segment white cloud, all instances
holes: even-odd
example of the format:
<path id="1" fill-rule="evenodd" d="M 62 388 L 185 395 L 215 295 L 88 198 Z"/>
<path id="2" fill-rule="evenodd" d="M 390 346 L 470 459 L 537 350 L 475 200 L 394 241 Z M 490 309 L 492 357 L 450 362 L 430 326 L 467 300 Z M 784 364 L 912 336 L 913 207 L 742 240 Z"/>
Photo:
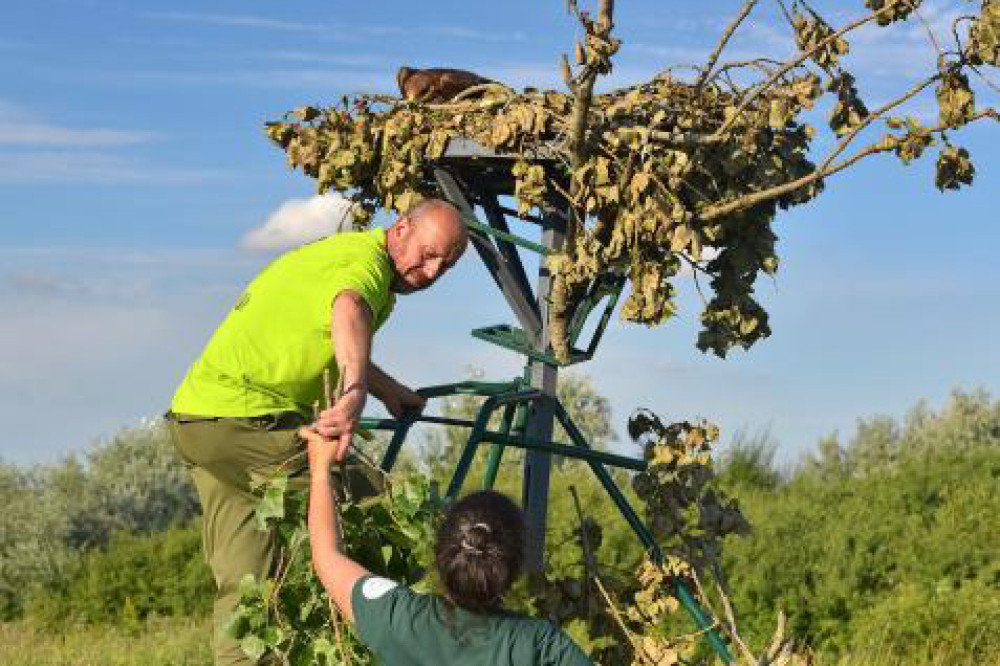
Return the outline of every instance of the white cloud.
<path id="1" fill-rule="evenodd" d="M 271 214 L 263 226 L 247 233 L 241 241 L 241 246 L 246 249 L 258 251 L 284 250 L 335 233 L 353 228 L 349 212 L 351 205 L 349 200 L 338 194 L 315 195 L 308 199 L 292 199 L 281 204 L 275 212 Z"/>
<path id="2" fill-rule="evenodd" d="M 9 145 L 51 147 L 100 147 L 130 145 L 147 142 L 159 138 L 156 133 L 145 131 L 110 129 L 106 128 L 70 128 L 39 121 L 26 110 L 12 103 L 0 100 L 0 145 Z"/>
<path id="3" fill-rule="evenodd" d="M 133 131 L 106 129 L 75 129 L 37 123 L 28 123 L 6 122 L 0 119 L 0 145 L 21 145 L 55 147 L 85 147 L 130 145 L 147 142 L 157 137 L 155 133 L 140 131 Z"/>
<path id="4" fill-rule="evenodd" d="M 0 153 L 0 183 L 53 182 L 68 182 L 117 185 L 126 184 L 177 185 L 205 182 L 225 177 L 225 173 L 217 170 L 176 168 L 147 164 L 133 158 L 97 152 L 34 151 L 23 153 Z"/>
<path id="5" fill-rule="evenodd" d="M 307 23 L 261 16 L 195 12 L 174 11 L 170 12 L 147 12 L 142 15 L 149 19 L 194 23 L 227 27 L 320 34 L 325 38 L 354 41 L 361 37 L 378 38 L 411 35 L 428 35 L 467 40 L 494 42 L 522 42 L 527 39 L 523 31 L 505 32 L 452 25 L 411 26 L 391 25 L 342 25 L 311 22 Z"/>
<path id="6" fill-rule="evenodd" d="M 220 14 L 216 13 L 173 11 L 175 12 L 150 12 L 143 14 L 147 18 L 225 26 L 299 32 L 321 32 L 327 30 L 327 26 L 319 23 L 305 23 L 257 16 Z"/>

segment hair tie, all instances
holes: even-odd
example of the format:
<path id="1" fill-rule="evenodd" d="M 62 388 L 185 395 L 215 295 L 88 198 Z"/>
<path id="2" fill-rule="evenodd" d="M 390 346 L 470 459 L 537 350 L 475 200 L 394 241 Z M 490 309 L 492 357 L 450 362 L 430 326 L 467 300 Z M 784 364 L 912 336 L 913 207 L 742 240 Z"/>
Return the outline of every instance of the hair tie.
<path id="1" fill-rule="evenodd" d="M 460 543 L 462 549 L 479 555 L 483 554 L 484 550 L 470 543 L 467 536 L 464 535 Z M 493 533 L 491 528 L 486 522 L 477 522 L 470 527 L 469 531 L 476 529 L 481 529 L 488 534 Z"/>

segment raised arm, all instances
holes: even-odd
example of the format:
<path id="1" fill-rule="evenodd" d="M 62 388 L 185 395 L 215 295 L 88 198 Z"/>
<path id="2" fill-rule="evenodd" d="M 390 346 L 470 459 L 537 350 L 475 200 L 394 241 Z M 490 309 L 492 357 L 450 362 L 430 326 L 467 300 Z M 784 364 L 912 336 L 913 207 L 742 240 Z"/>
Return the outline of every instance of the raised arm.
<path id="1" fill-rule="evenodd" d="M 358 293 L 348 290 L 337 295 L 332 305 L 331 332 L 336 360 L 341 374 L 342 392 L 340 399 L 330 408 L 320 413 L 315 426 L 319 433 L 327 438 L 337 438 L 336 459 L 341 461 L 346 454 L 354 431 L 365 404 L 368 391 L 368 373 L 372 331 L 372 315 L 367 303 Z"/>
<path id="2" fill-rule="evenodd" d="M 349 621 L 353 623 L 354 619 L 351 597 L 353 588 L 360 579 L 370 572 L 341 552 L 338 542 L 337 514 L 334 494 L 331 486 L 329 468 L 335 456 L 334 441 L 326 440 L 313 429 L 305 427 L 299 430 L 300 436 L 307 441 L 311 474 L 308 520 L 313 567 L 327 593 Z"/>

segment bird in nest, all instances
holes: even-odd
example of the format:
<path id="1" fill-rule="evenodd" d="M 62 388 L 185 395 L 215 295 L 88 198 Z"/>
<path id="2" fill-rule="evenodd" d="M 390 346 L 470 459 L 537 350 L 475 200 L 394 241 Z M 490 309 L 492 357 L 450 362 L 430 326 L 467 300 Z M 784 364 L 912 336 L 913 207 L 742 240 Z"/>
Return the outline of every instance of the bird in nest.
<path id="1" fill-rule="evenodd" d="M 449 101 L 463 91 L 471 87 L 495 82 L 472 72 L 457 69 L 441 68 L 415 69 L 403 66 L 398 69 L 397 80 L 401 95 L 404 99 L 426 103 L 440 103 Z"/>

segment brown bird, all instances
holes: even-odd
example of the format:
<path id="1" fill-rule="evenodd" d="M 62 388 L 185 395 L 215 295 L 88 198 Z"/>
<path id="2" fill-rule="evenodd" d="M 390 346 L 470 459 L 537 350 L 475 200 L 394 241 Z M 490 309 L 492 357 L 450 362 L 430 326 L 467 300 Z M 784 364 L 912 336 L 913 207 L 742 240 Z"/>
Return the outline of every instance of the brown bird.
<path id="1" fill-rule="evenodd" d="M 494 82 L 477 74 L 463 70 L 444 68 L 414 69 L 405 66 L 398 69 L 397 80 L 402 97 L 406 99 L 426 103 L 437 103 L 449 101 L 459 93 L 471 87 Z"/>

